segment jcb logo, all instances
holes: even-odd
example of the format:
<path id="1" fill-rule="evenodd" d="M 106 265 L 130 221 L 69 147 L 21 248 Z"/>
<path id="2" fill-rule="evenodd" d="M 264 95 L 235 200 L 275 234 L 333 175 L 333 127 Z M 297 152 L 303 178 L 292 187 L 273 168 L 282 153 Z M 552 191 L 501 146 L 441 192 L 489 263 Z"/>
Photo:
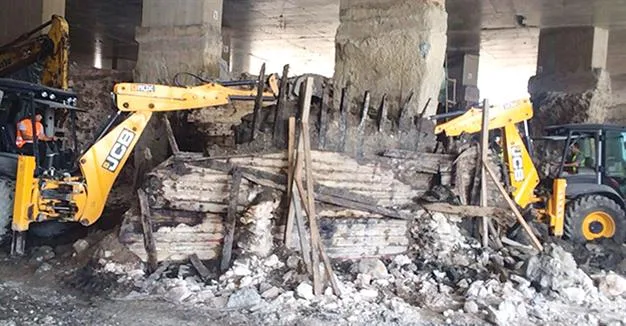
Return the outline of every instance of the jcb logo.
<path id="1" fill-rule="evenodd" d="M 111 172 L 115 172 L 119 166 L 121 161 L 127 152 L 131 144 L 135 137 L 135 133 L 127 129 L 123 129 L 112 148 L 111 149 L 102 166 L 105 169 Z"/>
<path id="2" fill-rule="evenodd" d="M 517 146 L 512 148 L 512 154 L 511 152 L 513 175 L 514 179 L 516 182 L 520 182 L 524 180 L 524 170 L 522 154 L 522 150 Z"/>

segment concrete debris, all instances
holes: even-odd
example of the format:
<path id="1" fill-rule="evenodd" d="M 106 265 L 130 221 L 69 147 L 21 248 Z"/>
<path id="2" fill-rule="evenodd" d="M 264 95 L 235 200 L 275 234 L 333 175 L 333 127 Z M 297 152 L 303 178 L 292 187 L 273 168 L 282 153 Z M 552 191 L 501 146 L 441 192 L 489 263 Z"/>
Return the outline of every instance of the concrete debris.
<path id="1" fill-rule="evenodd" d="M 622 296 L 626 291 L 626 279 L 623 277 L 614 273 L 615 272 L 609 272 L 607 275 L 601 278 L 599 283 L 598 288 L 605 296 L 611 297 Z"/>
<path id="2" fill-rule="evenodd" d="M 55 257 L 55 253 L 52 247 L 48 246 L 40 246 L 42 247 L 37 247 L 33 249 L 30 256 L 31 257 L 30 259 L 35 261 L 38 262 L 47 261 Z"/>
<path id="3" fill-rule="evenodd" d="M 538 256 L 510 246 L 499 251 L 485 250 L 459 226 L 461 219 L 453 216 L 418 211 L 410 224 L 412 248 L 406 253 L 383 258 L 365 258 L 344 262 L 335 261 L 335 268 L 342 292 L 342 298 L 334 296 L 330 288 L 326 287 L 323 295 L 314 296 L 311 281 L 301 266 L 299 254 L 281 248 L 265 258 L 249 253 L 236 255 L 231 268 L 218 278 L 203 281 L 189 262 L 167 265 L 147 278 L 142 274 L 125 277 L 134 281 L 135 296 L 159 297 L 167 301 L 183 304 L 203 305 L 217 309 L 233 309 L 250 314 L 263 323 L 280 325 L 300 323 L 304 320 L 330 319 L 335 324 L 439 324 L 472 325 L 491 323 L 499 325 L 528 324 L 609 324 L 613 321 L 626 319 L 623 279 L 618 274 L 608 273 L 595 277 L 598 287 L 588 275 L 578 267 L 572 255 L 556 244 L 546 244 L 546 251 Z M 119 273 L 132 273 L 133 269 L 121 270 L 119 265 L 104 261 L 101 269 Z"/>
<path id="4" fill-rule="evenodd" d="M 73 243 L 73 245 L 74 251 L 79 255 L 89 248 L 89 242 L 83 239 L 80 239 Z"/>
<path id="5" fill-rule="evenodd" d="M 387 269 L 385 265 L 381 260 L 372 258 L 368 258 L 358 261 L 357 268 L 358 272 L 364 274 L 369 275 L 373 279 L 386 279 L 389 275 Z"/>
<path id="6" fill-rule="evenodd" d="M 248 287 L 241 289 L 231 295 L 228 300 L 227 305 L 228 308 L 249 308 L 257 305 L 261 303 L 262 299 L 261 297 L 255 289 Z"/>
<path id="7" fill-rule="evenodd" d="M 313 300 L 315 297 L 313 293 L 313 289 L 312 285 L 307 282 L 303 282 L 295 288 L 295 293 L 297 297 L 307 300 Z"/>

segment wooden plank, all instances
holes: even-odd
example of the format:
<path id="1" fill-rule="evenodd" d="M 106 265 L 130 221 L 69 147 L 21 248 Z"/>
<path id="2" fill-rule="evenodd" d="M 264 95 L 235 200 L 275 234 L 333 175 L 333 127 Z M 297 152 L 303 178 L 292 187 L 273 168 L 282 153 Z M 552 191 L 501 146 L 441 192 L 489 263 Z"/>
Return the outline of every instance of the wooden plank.
<path id="1" fill-rule="evenodd" d="M 408 130 L 412 129 L 413 123 L 411 122 L 413 122 L 410 115 L 410 108 L 409 106 L 412 99 L 414 95 L 414 91 L 412 89 L 400 110 L 398 117 L 397 125 L 400 130 L 408 131 Z"/>
<path id="2" fill-rule="evenodd" d="M 278 148 L 283 148 L 284 144 L 285 129 L 285 121 L 287 118 L 286 105 L 288 98 L 288 80 L 289 66 L 288 64 L 283 67 L 283 71 L 280 82 L 276 113 L 275 112 L 274 123 L 273 137 L 274 145 Z"/>
<path id="3" fill-rule="evenodd" d="M 377 120 L 378 132 L 381 133 L 384 131 L 387 126 L 388 107 L 387 106 L 387 94 L 384 94 L 382 98 L 381 103 L 379 109 L 378 116 Z"/>
<path id="4" fill-rule="evenodd" d="M 262 114 L 263 94 L 265 83 L 265 63 L 263 63 L 259 74 L 259 78 L 257 84 L 257 94 L 255 100 L 253 115 L 253 122 L 250 141 L 254 140 L 259 130 L 260 130 Z"/>
<path id="5" fill-rule="evenodd" d="M 293 226 L 294 221 L 293 220 L 295 212 L 295 208 L 292 202 L 293 192 L 293 177 L 295 165 L 294 163 L 295 145 L 295 131 L 296 124 L 295 117 L 289 117 L 288 140 L 288 177 L 287 196 L 289 205 L 288 212 L 285 229 L 284 240 L 285 246 L 288 248 L 292 248 Z"/>
<path id="6" fill-rule="evenodd" d="M 330 93 L 328 82 L 323 87 L 321 104 L 318 121 L 318 128 L 319 132 L 318 139 L 318 148 L 321 150 L 325 149 L 326 143 L 326 135 L 328 127 L 328 113 L 329 105 L 328 107 L 329 95 L 329 91 Z"/>
<path id="7" fill-rule="evenodd" d="M 143 233 L 144 246 L 147 256 L 148 273 L 152 273 L 156 270 L 158 262 L 157 256 L 156 245 L 153 233 L 150 209 L 146 194 L 142 189 L 138 189 L 137 193 L 139 201 L 141 218 Z"/>
<path id="8" fill-rule="evenodd" d="M 163 114 L 162 117 L 163 122 L 165 126 L 169 144 L 172 151 L 172 152 L 175 156 L 180 154 L 180 150 L 179 148 L 176 140 L 169 120 L 166 114 Z"/>
<path id="9" fill-rule="evenodd" d="M 543 252 L 543 247 L 542 245 L 535 235 L 532 230 L 519 211 L 516 205 L 510 197 L 509 195 L 501 184 L 498 178 L 486 161 L 482 163 L 487 172 L 490 176 L 498 189 L 517 218 L 517 220 L 526 232 L 533 244 L 536 249 Z"/>
<path id="10" fill-rule="evenodd" d="M 294 207 L 297 228 L 302 256 L 308 273 L 313 276 L 314 271 L 312 261 L 312 249 L 309 245 L 310 241 L 305 228 L 305 221 L 302 206 L 306 207 L 306 203 L 304 200 L 304 192 L 302 191 L 297 192 L 296 188 L 301 187 L 302 170 L 303 166 L 304 148 L 303 141 L 299 141 L 297 148 L 297 156 L 295 162 L 292 190 L 292 203 Z"/>
<path id="11" fill-rule="evenodd" d="M 481 184 L 480 203 L 481 207 L 487 207 L 488 194 L 487 187 L 487 179 L 486 172 L 484 167 L 487 163 L 488 154 L 489 122 L 489 104 L 486 98 L 483 103 L 481 136 Z M 484 248 L 488 247 L 489 241 L 489 216 L 482 216 L 482 244 Z"/>
<path id="12" fill-rule="evenodd" d="M 207 281 L 211 278 L 211 274 L 208 268 L 202 263 L 197 254 L 193 253 L 195 254 L 189 255 L 189 259 L 191 263 L 194 267 L 203 281 Z"/>
<path id="13" fill-rule="evenodd" d="M 364 96 L 363 105 L 360 114 L 361 114 L 359 123 L 357 129 L 357 149 L 356 153 L 358 159 L 362 158 L 363 154 L 363 149 L 365 125 L 367 120 L 369 110 L 370 102 L 370 92 L 366 91 Z"/>
<path id="14" fill-rule="evenodd" d="M 339 133 L 339 151 L 343 152 L 345 151 L 347 132 L 347 117 L 349 106 L 348 89 L 344 87 L 342 90 L 340 105 Z"/>
<path id="15" fill-rule="evenodd" d="M 313 78 L 308 77 L 305 82 L 302 106 L 302 136 L 301 141 L 304 147 L 305 173 L 307 184 L 307 201 L 308 213 L 310 236 L 311 257 L 313 273 L 313 285 L 315 295 L 322 295 L 323 291 L 322 287 L 321 278 L 319 274 L 319 230 L 317 224 L 317 217 L 315 211 L 314 184 L 312 172 L 312 164 L 310 143 L 309 134 L 309 120 L 313 83 Z M 300 182 L 299 176 L 296 176 L 296 182 Z"/>
<path id="16" fill-rule="evenodd" d="M 222 251 L 222 255 L 220 269 L 222 272 L 226 271 L 229 267 L 232 254 L 232 250 L 234 238 L 234 234 L 236 223 L 236 217 L 239 191 L 240 183 L 241 185 L 242 173 L 238 168 L 234 168 L 232 172 L 232 181 L 230 189 L 229 203 L 228 207 L 226 220 L 225 223 L 226 229 Z"/>

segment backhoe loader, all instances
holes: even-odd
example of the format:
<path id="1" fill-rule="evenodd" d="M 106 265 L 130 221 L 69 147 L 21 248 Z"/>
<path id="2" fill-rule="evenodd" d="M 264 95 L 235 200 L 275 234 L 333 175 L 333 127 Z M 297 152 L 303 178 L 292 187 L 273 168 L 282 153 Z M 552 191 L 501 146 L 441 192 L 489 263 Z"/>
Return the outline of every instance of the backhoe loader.
<path id="1" fill-rule="evenodd" d="M 7 44 L 0 46 L 0 77 L 5 78 L 38 62 L 43 63 L 43 69 L 38 82 L 46 86 L 63 89 L 68 89 L 69 45 L 69 26 L 66 20 L 62 17 L 57 15 L 53 15 L 51 20 L 24 34 Z M 49 26 L 49 31 L 45 34 L 41 35 L 37 35 L 39 32 Z"/>
<path id="2" fill-rule="evenodd" d="M 0 216 L 0 220 L 11 221 L 12 237 L 11 253 L 15 255 L 23 255 L 25 248 L 25 236 L 31 223 L 51 221 L 66 222 L 77 222 L 85 226 L 91 225 L 99 219 L 105 207 L 110 190 L 128 159 L 153 114 L 159 112 L 178 111 L 227 105 L 232 100 L 250 100 L 256 97 L 257 91 L 228 87 L 242 85 L 240 81 L 234 82 L 209 82 L 196 86 L 170 86 L 151 84 L 125 83 L 116 84 L 112 93 L 113 103 L 118 110 L 106 123 L 93 142 L 79 154 L 75 152 L 74 159 L 55 159 L 56 153 L 48 154 L 51 158 L 46 166 L 42 166 L 41 159 L 36 154 L 32 156 L 20 154 L 15 155 L 16 161 L 13 173 L 15 182 L 14 199 L 11 212 L 12 217 Z M 39 91 L 21 92 L 26 103 L 34 104 L 43 92 L 49 99 L 49 93 L 57 94 L 56 98 L 71 96 L 62 102 L 63 106 L 72 106 L 76 104 L 70 93 L 41 86 Z M 278 92 L 276 78 L 273 74 L 268 81 L 266 89 L 260 97 L 265 101 L 274 101 Z M 31 115 L 35 116 L 35 107 L 30 105 Z"/>
<path id="3" fill-rule="evenodd" d="M 603 238 L 613 239 L 618 243 L 623 243 L 626 232 L 626 225 L 624 193 L 626 189 L 626 127 L 596 124 L 574 124 L 546 127 L 547 136 L 531 140 L 528 131 L 528 123 L 533 116 L 532 104 L 527 100 L 520 100 L 505 106 L 489 108 L 488 130 L 501 130 L 503 157 L 511 197 L 526 215 L 529 220 L 535 218 L 547 224 L 552 235 L 559 237 L 564 236 L 574 242 L 581 243 Z M 436 125 L 435 134 L 445 133 L 446 136 L 458 136 L 464 134 L 473 134 L 481 131 L 482 108 L 472 108 L 466 112 L 446 122 Z M 542 140 L 558 146 L 558 161 L 549 163 L 554 164 L 553 173 L 541 179 L 537 168 L 530 153 L 533 145 Z M 577 155 L 582 155 L 575 169 L 567 168 L 572 165 L 568 160 Z M 579 154 L 573 152 L 574 147 L 583 149 Z M 544 146 L 543 152 L 549 152 L 550 146 Z"/>

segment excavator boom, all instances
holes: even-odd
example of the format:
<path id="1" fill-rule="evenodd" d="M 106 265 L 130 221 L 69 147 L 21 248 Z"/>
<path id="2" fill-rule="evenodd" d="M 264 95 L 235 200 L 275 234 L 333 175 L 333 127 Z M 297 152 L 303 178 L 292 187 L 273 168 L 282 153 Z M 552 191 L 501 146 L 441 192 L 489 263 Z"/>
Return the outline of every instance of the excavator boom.
<path id="1" fill-rule="evenodd" d="M 534 192 L 539 182 L 538 172 L 524 143 L 516 124 L 528 121 L 533 115 L 532 104 L 527 100 L 520 100 L 504 106 L 490 108 L 488 130 L 503 129 L 503 146 L 505 163 L 510 184 L 513 188 L 511 192 L 514 200 L 520 207 L 525 208 L 535 200 Z M 482 130 L 482 109 L 472 108 L 465 113 L 447 122 L 437 125 L 435 129 L 435 134 L 444 133 L 448 136 L 458 136 L 462 134 L 473 134 Z"/>
<path id="2" fill-rule="evenodd" d="M 51 20 L 26 33 L 9 43 L 0 47 L 0 77 L 6 77 L 39 61 L 43 61 L 43 69 L 40 79 L 41 84 L 51 87 L 63 89 L 68 89 L 69 44 L 69 26 L 66 20 L 62 17 L 57 15 L 53 15 Z M 50 26 L 47 34 L 32 37 L 40 31 Z"/>
<path id="3" fill-rule="evenodd" d="M 223 86 L 217 82 L 191 87 L 184 87 L 149 84 L 121 83 L 114 86 L 115 102 L 121 112 L 131 112 L 126 119 L 110 130 L 105 130 L 95 143 L 87 149 L 79 159 L 80 175 L 71 177 L 51 178 L 44 176 L 40 178 L 33 178 L 34 170 L 34 157 L 22 156 L 18 157 L 18 179 L 16 183 L 16 193 L 13 216 L 13 230 L 19 232 L 28 230 L 30 223 L 37 221 L 54 220 L 79 222 L 85 225 L 91 225 L 100 218 L 114 182 L 128 159 L 154 112 L 177 111 L 213 107 L 227 104 L 233 99 L 253 99 L 256 95 L 256 90 L 245 90 Z M 263 99 L 274 101 L 278 91 L 275 84 L 270 81 L 270 89 L 263 93 Z"/>

